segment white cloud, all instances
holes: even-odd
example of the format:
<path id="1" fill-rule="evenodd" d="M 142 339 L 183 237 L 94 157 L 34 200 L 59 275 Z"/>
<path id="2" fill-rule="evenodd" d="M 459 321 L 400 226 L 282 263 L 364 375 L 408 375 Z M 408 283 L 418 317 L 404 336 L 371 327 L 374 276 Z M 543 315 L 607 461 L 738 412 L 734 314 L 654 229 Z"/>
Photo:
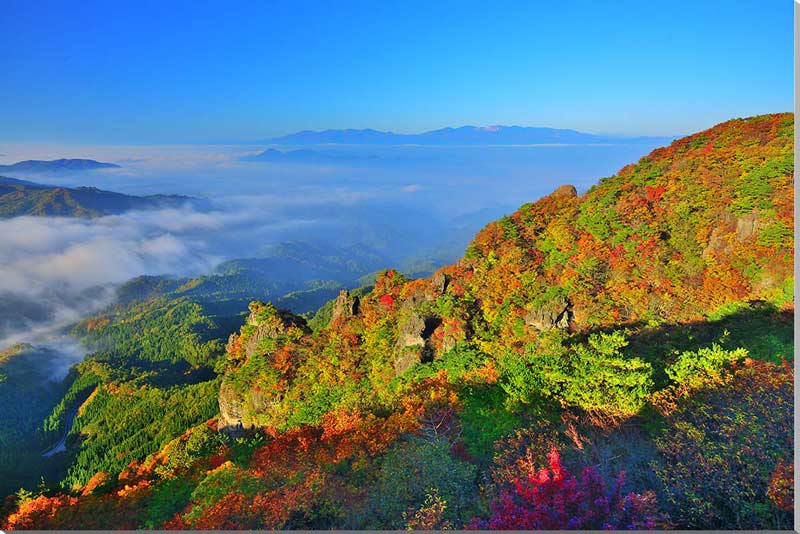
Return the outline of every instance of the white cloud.
<path id="1" fill-rule="evenodd" d="M 57 217 L 22 217 L 0 220 L 0 294 L 48 311 L 46 321 L 27 320 L 21 313 L 18 321 L 0 325 L 0 348 L 19 341 L 40 342 L 58 330 L 109 304 L 112 299 L 114 286 L 143 274 L 192 276 L 208 272 L 225 259 L 255 255 L 258 248 L 299 233 L 322 222 L 314 219 L 271 215 L 282 208 L 280 199 L 253 196 L 226 200 L 224 207 L 202 213 L 191 208 L 139 211 L 93 219 Z M 86 290 L 93 290 L 88 298 Z"/>

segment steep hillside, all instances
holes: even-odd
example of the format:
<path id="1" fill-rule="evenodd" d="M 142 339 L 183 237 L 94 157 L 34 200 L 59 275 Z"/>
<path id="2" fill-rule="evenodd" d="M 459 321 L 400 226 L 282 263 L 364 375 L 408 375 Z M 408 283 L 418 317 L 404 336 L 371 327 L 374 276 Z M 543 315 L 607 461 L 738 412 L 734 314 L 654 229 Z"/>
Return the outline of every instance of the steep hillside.
<path id="1" fill-rule="evenodd" d="M 581 198 L 570 185 L 488 226 L 478 234 L 460 263 L 441 269 L 432 279 L 408 281 L 391 270 L 376 282 L 374 291 L 359 302 L 357 314 L 341 325 L 335 320 L 328 332 L 314 339 L 300 338 L 298 351 L 312 360 L 309 371 L 296 373 L 296 380 L 274 379 L 299 397 L 284 396 L 275 382 L 254 380 L 248 365 L 263 364 L 262 350 L 240 352 L 229 347 L 247 346 L 249 336 L 275 338 L 247 330 L 228 347 L 233 366 L 224 384 L 240 384 L 243 390 L 271 391 L 275 399 L 270 410 L 257 410 L 259 425 L 292 425 L 290 403 L 298 408 L 299 423 L 316 423 L 307 406 L 317 404 L 316 390 L 330 403 L 338 384 L 316 376 L 326 365 L 330 340 L 346 333 L 354 335 L 354 373 L 369 378 L 371 391 L 353 393 L 362 403 L 367 397 L 378 397 L 393 379 L 421 362 L 440 362 L 458 346 L 469 346 L 495 362 L 511 355 L 523 354 L 549 330 L 561 330 L 577 336 L 598 329 L 628 327 L 638 331 L 663 325 L 708 320 L 734 310 L 737 303 L 764 300 L 780 306 L 791 304 L 793 283 L 792 192 L 792 119 L 786 114 L 730 122 L 676 142 L 603 181 Z M 763 355 L 771 359 L 790 358 L 791 353 Z M 294 357 L 292 367 L 306 363 Z"/>
<path id="2" fill-rule="evenodd" d="M 192 201 L 192 198 L 176 195 L 155 195 L 139 197 L 101 190 L 93 187 L 84 187 L 72 188 L 51 186 L 0 176 L 0 218 L 25 215 L 40 216 L 93 217 L 112 214 L 116 214 L 135 209 L 149 209 L 161 207 L 178 207 Z"/>
<path id="3" fill-rule="evenodd" d="M 541 325 L 541 313 L 566 311 L 574 328 L 580 329 L 632 322 L 675 322 L 701 319 L 727 303 L 744 300 L 781 298 L 781 294 L 791 295 L 792 258 L 793 198 L 793 122 L 790 114 L 781 114 L 727 122 L 701 133 L 679 140 L 606 178 L 580 198 L 569 186 L 492 224 L 477 235 L 461 264 L 452 269 L 453 279 L 465 279 L 466 288 L 479 297 L 484 321 L 500 335 L 510 334 L 512 328 Z"/>
<path id="4" fill-rule="evenodd" d="M 394 270 L 383 271 L 370 291 L 344 292 L 311 323 L 269 303 L 252 302 L 249 316 L 214 367 L 223 373 L 219 390 L 219 417 L 191 429 L 155 454 L 122 470 L 99 473 L 76 493 L 47 493 L 9 501 L 7 527 L 294 528 L 453 528 L 583 529 L 675 527 L 701 529 L 790 527 L 792 518 L 793 392 L 793 117 L 789 113 L 734 120 L 676 141 L 603 180 L 581 197 L 568 185 L 481 230 L 461 260 L 426 279 L 409 280 Z"/>

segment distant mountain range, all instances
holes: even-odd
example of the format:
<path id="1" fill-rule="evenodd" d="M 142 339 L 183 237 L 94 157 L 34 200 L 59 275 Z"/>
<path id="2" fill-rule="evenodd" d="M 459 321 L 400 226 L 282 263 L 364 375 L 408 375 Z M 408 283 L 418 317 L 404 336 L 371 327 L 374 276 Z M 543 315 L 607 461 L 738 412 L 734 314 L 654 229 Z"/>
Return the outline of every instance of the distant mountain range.
<path id="1" fill-rule="evenodd" d="M 264 162 L 271 163 L 339 163 L 359 161 L 368 161 L 380 159 L 374 155 L 361 155 L 341 153 L 322 152 L 309 149 L 300 149 L 296 150 L 282 151 L 270 148 L 259 153 L 241 158 L 242 161 Z"/>
<path id="2" fill-rule="evenodd" d="M 333 144 L 384 145 L 516 145 L 539 144 L 611 144 L 670 141 L 674 137 L 634 137 L 585 133 L 574 130 L 537 127 L 505 126 L 492 126 L 486 127 L 465 126 L 457 128 L 449 127 L 417 134 L 401 134 L 371 129 L 345 129 L 317 131 L 303 131 L 279 137 L 257 141 L 260 144 L 299 145 Z"/>
<path id="3" fill-rule="evenodd" d="M 102 190 L 92 187 L 81 187 L 73 188 L 45 185 L 3 176 L 0 176 L 0 218 L 6 218 L 25 215 L 40 216 L 97 217 L 105 215 L 116 214 L 135 209 L 149 209 L 163 207 L 176 207 L 195 200 L 189 197 L 174 195 L 133 196 Z"/>
<path id="4" fill-rule="evenodd" d="M 113 168 L 121 168 L 116 164 L 100 162 L 89 159 L 59 159 L 50 161 L 40 160 L 27 160 L 8 165 L 0 165 L 0 172 L 24 172 L 43 173 L 66 172 L 83 171 Z"/>

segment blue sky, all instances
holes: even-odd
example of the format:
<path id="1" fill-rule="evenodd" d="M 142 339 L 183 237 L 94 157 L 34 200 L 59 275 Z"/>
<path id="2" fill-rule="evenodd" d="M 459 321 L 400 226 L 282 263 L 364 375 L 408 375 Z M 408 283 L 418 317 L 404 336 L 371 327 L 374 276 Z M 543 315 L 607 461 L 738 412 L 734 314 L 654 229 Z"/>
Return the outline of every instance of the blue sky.
<path id="1" fill-rule="evenodd" d="M 409 133 L 446 126 L 508 124 L 573 128 L 593 132 L 658 135 L 688 133 L 734 117 L 793 109 L 792 2 L 786 0 L 600 1 L 392 2 L 146 2 L 37 2 L 4 0 L 0 42 L 0 116 L 3 141 L 78 143 L 172 143 L 257 139 L 304 129 L 371 127 Z"/>

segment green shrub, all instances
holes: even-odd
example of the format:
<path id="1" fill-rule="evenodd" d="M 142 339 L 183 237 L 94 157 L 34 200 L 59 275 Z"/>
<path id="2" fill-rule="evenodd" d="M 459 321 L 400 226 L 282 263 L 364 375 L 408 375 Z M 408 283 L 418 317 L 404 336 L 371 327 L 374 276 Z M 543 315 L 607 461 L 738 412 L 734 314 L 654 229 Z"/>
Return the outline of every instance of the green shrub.
<path id="1" fill-rule="evenodd" d="M 416 440 L 396 444 L 381 460 L 376 481 L 370 491 L 369 500 L 374 516 L 367 521 L 371 528 L 403 529 L 407 518 L 424 504 L 429 495 L 436 494 L 446 503 L 445 518 L 453 524 L 462 525 L 468 518 L 467 507 L 477 491 L 475 466 L 451 456 L 449 443 L 441 440 L 432 442 Z"/>
<path id="2" fill-rule="evenodd" d="M 650 364 L 638 358 L 626 358 L 620 350 L 628 344 L 626 337 L 622 332 L 617 331 L 610 334 L 603 333 L 590 335 L 587 343 L 576 345 L 570 355 L 569 374 L 566 378 L 562 395 L 564 402 L 591 412 L 601 412 L 611 415 L 628 416 L 636 414 L 644 404 L 653 386 L 653 372 Z"/>
<path id="3" fill-rule="evenodd" d="M 718 344 L 714 344 L 709 348 L 702 348 L 696 351 L 686 351 L 681 353 L 676 361 L 665 369 L 666 374 L 676 385 L 692 389 L 703 387 L 704 385 L 717 382 L 725 369 L 731 363 L 743 359 L 748 355 L 747 350 L 740 348 L 732 350 L 724 350 Z"/>

